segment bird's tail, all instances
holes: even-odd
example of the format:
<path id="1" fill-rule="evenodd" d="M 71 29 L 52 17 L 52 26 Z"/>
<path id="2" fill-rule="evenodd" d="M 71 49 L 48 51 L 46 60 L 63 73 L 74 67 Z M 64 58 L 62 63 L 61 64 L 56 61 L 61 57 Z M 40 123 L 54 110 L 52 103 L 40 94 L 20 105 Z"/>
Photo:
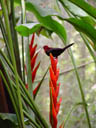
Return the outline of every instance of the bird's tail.
<path id="1" fill-rule="evenodd" d="M 72 43 L 70 44 L 66 46 L 65 46 L 63 50 L 65 51 L 65 50 L 70 47 L 75 43 Z"/>

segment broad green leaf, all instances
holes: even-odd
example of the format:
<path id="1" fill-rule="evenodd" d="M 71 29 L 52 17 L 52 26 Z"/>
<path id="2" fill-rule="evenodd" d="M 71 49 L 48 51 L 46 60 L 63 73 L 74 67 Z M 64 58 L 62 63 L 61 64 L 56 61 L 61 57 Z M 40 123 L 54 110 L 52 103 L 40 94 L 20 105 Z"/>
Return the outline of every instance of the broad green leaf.
<path id="1" fill-rule="evenodd" d="M 43 17 L 50 16 L 58 16 L 60 18 L 64 18 L 61 14 L 57 12 L 53 9 L 45 6 L 43 7 L 44 6 L 40 6 L 40 2 L 38 2 L 38 0 L 33 1 L 35 0 L 26 0 L 26 9 L 29 11 L 36 13 L 40 13 L 38 14 Z M 13 0 L 16 2 L 14 3 L 20 5 L 20 0 Z M 31 9 L 31 7 L 32 7 L 32 8 Z M 33 11 L 33 9 L 34 9 L 34 10 Z M 36 11 L 37 11 L 38 12 L 36 12 Z"/>
<path id="2" fill-rule="evenodd" d="M 15 125 L 18 125 L 18 123 L 17 119 L 16 114 L 3 113 L 0 113 L 0 119 L 4 120 L 8 120 L 9 121 Z M 4 123 L 4 122 L 3 121 L 3 123 Z M 0 126 L 1 126 L 1 125 L 0 124 Z"/>
<path id="3" fill-rule="evenodd" d="M 41 34 L 46 37 L 49 38 L 50 38 L 53 32 L 43 27 L 42 27 L 36 32 L 38 36 L 40 34 Z"/>
<path id="4" fill-rule="evenodd" d="M 78 16 L 88 16 L 88 14 L 80 8 L 76 6 L 76 5 L 72 3 L 67 0 L 59 0 L 63 6 L 69 10 L 73 15 Z"/>
<path id="5" fill-rule="evenodd" d="M 65 20 L 73 25 L 79 32 L 83 32 L 85 34 L 93 41 L 94 45 L 94 49 L 96 50 L 96 28 L 95 30 L 94 26 L 91 25 L 88 21 L 89 20 L 86 21 L 81 19 L 73 18 L 68 18 L 70 19 L 65 19 Z"/>
<path id="6" fill-rule="evenodd" d="M 82 9 L 90 15 L 96 19 L 96 8 L 95 8 L 83 0 L 67 0 L 69 1 L 76 5 Z"/>
<path id="7" fill-rule="evenodd" d="M 40 30 L 41 24 L 39 23 L 25 23 L 27 24 L 22 24 L 17 26 L 16 29 L 22 36 L 28 36 L 33 33 L 37 31 L 39 28 Z"/>
<path id="8" fill-rule="evenodd" d="M 58 17 L 63 19 L 63 17 L 61 17 L 58 13 L 51 9 L 39 7 L 41 6 L 37 4 L 39 2 L 37 0 L 33 1 L 34 0 L 26 0 L 26 10 L 30 11 L 30 12 L 34 13 L 34 14 L 39 22 L 40 22 L 41 25 L 47 29 L 54 32 L 62 39 L 65 44 L 66 42 L 66 37 L 67 39 L 66 32 L 64 26 L 52 18 L 51 16 L 58 16 Z M 14 1 L 19 3 L 21 3 L 17 0 Z"/>
<path id="9" fill-rule="evenodd" d="M 0 128 L 19 128 L 19 127 L 15 125 L 9 120 L 4 120 L 0 119 Z"/>
<path id="10" fill-rule="evenodd" d="M 6 127 L 10 128 L 8 127 L 13 128 L 20 128 L 18 127 L 18 123 L 17 119 L 16 114 L 8 113 L 0 113 L 0 128 L 2 125 L 2 128 L 8 128 Z M 30 121 L 26 118 L 25 117 L 24 121 L 27 125 L 27 122 Z"/>

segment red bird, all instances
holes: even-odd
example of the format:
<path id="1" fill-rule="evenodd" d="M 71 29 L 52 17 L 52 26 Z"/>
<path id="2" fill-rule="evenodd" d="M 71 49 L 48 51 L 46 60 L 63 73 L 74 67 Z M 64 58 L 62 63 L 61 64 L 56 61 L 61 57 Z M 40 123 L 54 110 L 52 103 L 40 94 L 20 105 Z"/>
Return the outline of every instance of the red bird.
<path id="1" fill-rule="evenodd" d="M 46 54 L 49 56 L 51 52 L 52 55 L 54 55 L 52 56 L 56 58 L 60 55 L 68 48 L 74 44 L 75 43 L 72 43 L 63 48 L 56 48 L 48 47 L 47 45 L 43 46 L 43 48 Z"/>

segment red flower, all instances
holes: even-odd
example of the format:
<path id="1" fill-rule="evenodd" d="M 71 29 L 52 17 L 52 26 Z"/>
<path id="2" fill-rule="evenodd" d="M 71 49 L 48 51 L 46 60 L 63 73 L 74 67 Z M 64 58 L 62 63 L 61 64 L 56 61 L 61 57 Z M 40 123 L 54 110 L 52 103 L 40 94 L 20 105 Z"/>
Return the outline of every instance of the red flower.
<path id="1" fill-rule="evenodd" d="M 50 111 L 49 115 L 50 123 L 52 127 L 53 128 L 57 128 L 57 115 L 59 111 L 60 106 L 62 99 L 61 97 L 59 100 L 58 102 L 57 99 L 59 92 L 60 82 L 58 85 L 57 82 L 59 75 L 59 69 L 57 69 L 57 67 L 58 59 L 53 57 L 54 56 L 50 55 L 51 65 L 49 70 L 50 74 L 50 80 L 49 84 L 50 92 Z"/>
<path id="2" fill-rule="evenodd" d="M 28 84 L 25 85 L 26 89 L 28 89 Z"/>
<path id="3" fill-rule="evenodd" d="M 34 42 L 35 34 L 33 34 L 32 37 L 31 42 L 29 46 L 30 52 L 31 65 L 32 79 L 32 84 L 34 82 L 36 75 L 38 69 L 40 65 L 40 62 L 38 63 L 36 67 L 35 66 L 36 61 L 38 54 L 39 53 L 36 53 L 37 44 L 34 45 L 36 46 L 33 46 Z M 36 85 L 38 86 L 33 90 L 33 95 L 35 95 L 38 88 L 39 88 L 40 84 Z M 28 89 L 28 84 L 26 84 L 26 88 Z"/>

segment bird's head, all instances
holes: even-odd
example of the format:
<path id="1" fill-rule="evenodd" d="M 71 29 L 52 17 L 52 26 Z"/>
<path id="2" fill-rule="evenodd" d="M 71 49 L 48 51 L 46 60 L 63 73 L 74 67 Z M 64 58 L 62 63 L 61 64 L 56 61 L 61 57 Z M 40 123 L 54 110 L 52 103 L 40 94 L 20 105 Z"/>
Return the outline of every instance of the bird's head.
<path id="1" fill-rule="evenodd" d="M 46 44 L 44 47 L 43 45 L 43 48 L 45 52 L 50 49 Z"/>

